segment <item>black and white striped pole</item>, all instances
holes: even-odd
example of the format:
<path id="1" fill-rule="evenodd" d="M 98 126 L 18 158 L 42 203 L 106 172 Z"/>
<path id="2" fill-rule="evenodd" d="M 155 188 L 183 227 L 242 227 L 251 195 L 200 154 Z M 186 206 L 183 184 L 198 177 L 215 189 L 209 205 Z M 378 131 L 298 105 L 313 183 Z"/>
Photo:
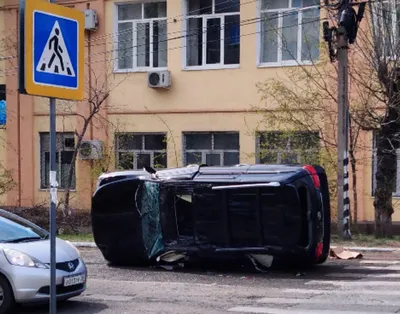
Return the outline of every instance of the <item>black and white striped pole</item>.
<path id="1" fill-rule="evenodd" d="M 351 8 L 348 0 L 342 0 L 339 9 L 339 26 L 337 30 L 337 43 L 338 79 L 338 128 L 337 132 L 338 148 L 337 198 L 338 208 L 338 234 L 341 239 L 347 239 L 351 238 L 350 227 L 350 213 L 349 184 L 349 176 L 348 169 L 349 161 L 348 154 L 349 144 L 348 140 L 349 136 L 349 112 L 348 89 L 348 59 L 349 39 L 348 32 L 351 21 Z"/>
<path id="2" fill-rule="evenodd" d="M 343 169 L 344 167 L 343 175 L 344 179 L 343 192 L 343 236 L 346 240 L 347 239 L 351 238 L 350 225 L 350 208 L 349 187 L 349 155 L 348 150 L 345 150 L 343 162 Z"/>

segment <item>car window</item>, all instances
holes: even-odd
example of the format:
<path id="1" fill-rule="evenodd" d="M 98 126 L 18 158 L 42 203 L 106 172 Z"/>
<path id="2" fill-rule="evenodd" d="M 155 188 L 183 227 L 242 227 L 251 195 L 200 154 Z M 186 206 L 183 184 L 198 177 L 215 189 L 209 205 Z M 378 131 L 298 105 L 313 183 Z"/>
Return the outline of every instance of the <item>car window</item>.
<path id="1" fill-rule="evenodd" d="M 43 232 L 43 231 L 39 229 L 34 227 L 35 226 L 26 225 L 22 222 L 17 222 L 0 216 L 0 242 L 7 242 L 25 238 L 45 238 L 47 234 Z"/>

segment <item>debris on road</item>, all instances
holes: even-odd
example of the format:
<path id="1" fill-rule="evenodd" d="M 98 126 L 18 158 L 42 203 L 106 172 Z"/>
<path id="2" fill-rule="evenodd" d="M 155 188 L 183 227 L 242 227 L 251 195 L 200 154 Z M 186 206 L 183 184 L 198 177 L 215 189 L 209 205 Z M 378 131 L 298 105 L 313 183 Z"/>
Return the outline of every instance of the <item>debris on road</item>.
<path id="1" fill-rule="evenodd" d="M 363 258 L 363 255 L 361 253 L 347 250 L 342 247 L 337 247 L 335 248 L 331 248 L 330 251 L 330 255 L 329 253 L 330 258 L 337 259 L 347 260 L 352 259 L 358 259 Z"/>
<path id="2" fill-rule="evenodd" d="M 161 255 L 156 258 L 157 262 L 160 262 L 160 260 L 171 263 L 171 262 L 175 262 L 184 258 L 185 258 L 185 254 L 182 254 L 176 253 L 173 251 L 169 251 Z"/>
<path id="3" fill-rule="evenodd" d="M 267 272 L 267 269 L 271 267 L 274 258 L 273 257 L 273 256 L 263 254 L 259 255 L 251 254 L 248 256 L 256 270 L 262 272 Z"/>

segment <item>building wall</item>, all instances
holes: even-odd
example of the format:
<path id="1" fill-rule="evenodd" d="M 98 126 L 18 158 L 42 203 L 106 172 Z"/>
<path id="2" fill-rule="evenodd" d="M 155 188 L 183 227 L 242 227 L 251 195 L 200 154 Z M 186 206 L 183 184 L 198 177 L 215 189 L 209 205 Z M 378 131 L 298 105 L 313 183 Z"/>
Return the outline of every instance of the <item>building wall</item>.
<path id="1" fill-rule="evenodd" d="M 182 133 L 190 131 L 237 131 L 240 135 L 240 163 L 255 163 L 256 143 L 255 130 L 267 130 L 271 127 L 261 122 L 263 117 L 259 113 L 252 111 L 251 106 L 265 105 L 270 109 L 275 108 L 273 103 L 264 104 L 255 84 L 271 78 L 285 77 L 285 71 L 290 71 L 291 67 L 257 67 L 257 53 L 259 37 L 257 23 L 251 23 L 241 26 L 240 64 L 237 68 L 212 70 L 191 70 L 183 68 L 183 48 L 185 42 L 181 39 L 172 39 L 181 33 L 183 28 L 182 20 L 183 8 L 182 1 L 168 0 L 167 10 L 169 39 L 168 44 L 168 68 L 172 76 L 172 87 L 168 90 L 151 89 L 147 85 L 147 73 L 114 73 L 111 59 L 115 59 L 114 35 L 116 31 L 115 25 L 115 1 L 108 0 L 70 1 L 59 2 L 83 10 L 89 5 L 99 13 L 99 29 L 91 34 L 86 33 L 86 62 L 92 66 L 86 68 L 86 86 L 95 86 L 95 89 L 87 88 L 87 97 L 91 99 L 101 86 L 110 92 L 101 111 L 102 118 L 89 127 L 84 139 L 99 139 L 105 141 L 107 149 L 114 148 L 115 131 L 134 132 L 165 132 L 168 136 L 167 147 L 168 167 L 183 165 L 182 146 Z M 17 87 L 17 75 L 8 75 L 5 80 L 7 87 L 7 110 L 8 118 L 6 130 L 0 130 L 0 138 L 3 134 L 7 141 L 7 147 L 0 150 L 0 161 L 6 162 L 7 168 L 12 171 L 17 184 L 15 188 L 6 195 L 0 196 L 0 202 L 13 206 L 29 206 L 48 203 L 49 192 L 40 188 L 40 155 L 39 132 L 49 132 L 48 99 L 21 95 L 15 92 Z M 371 160 L 370 150 L 359 153 L 363 160 L 357 173 L 358 183 L 359 206 L 358 221 L 373 220 L 373 201 L 371 195 Z M 82 128 L 84 122 L 77 114 L 87 115 L 89 106 L 88 102 L 71 102 L 57 101 L 57 132 L 73 132 Z M 81 209 L 88 209 L 96 178 L 91 177 L 90 161 L 78 161 L 76 167 L 76 190 L 71 193 L 71 206 Z M 8 10 L 0 10 L 0 21 L 4 16 L 5 25 L 17 30 L 17 1 L 7 1 Z M 257 15 L 257 2 L 241 0 L 240 21 L 253 20 Z M 392 218 L 400 222 L 400 204 L 395 200 L 397 210 Z M 370 136 L 366 134 L 362 136 L 366 143 L 371 142 Z M 10 48 L 8 55 L 16 55 L 16 48 Z M 0 23 L 0 34 L 5 27 Z M 116 161 L 111 160 L 111 171 Z M 59 199 L 64 191 L 59 190 Z M 0 85 L 4 79 L 0 74 Z M 122 0 L 117 3 L 129 1 Z"/>
<path id="2" fill-rule="evenodd" d="M 0 165 L 6 169 L 7 167 L 7 161 L 6 154 L 7 152 L 5 140 L 6 136 L 6 131 L 3 127 L 0 131 L 0 143 L 1 141 L 0 150 Z M 4 10 L 1 9 L 4 5 L 4 0 L 0 0 L 0 42 L 1 43 L 0 48 L 2 51 L 4 50 L 3 45 L 3 40 L 5 36 L 5 15 Z M 1 85 L 5 84 L 5 63 L 3 59 L 3 53 L 0 53 L 0 83 Z M 6 199 L 6 194 L 0 194 L 0 204 L 4 204 Z"/>
<path id="3" fill-rule="evenodd" d="M 5 15 L 4 10 L 1 9 L 3 6 L 4 8 L 4 0 L 0 0 L 0 39 L 1 47 L 0 49 L 3 51 L 4 50 L 3 45 L 3 40 L 5 36 Z M 5 67 L 5 63 L 3 59 L 2 60 L 3 54 L 4 53 L 0 53 L 0 70 L 1 68 L 0 75 L 0 84 L 5 84 L 5 75 L 4 71 Z"/>
<path id="4" fill-rule="evenodd" d="M 16 184 L 14 188 L 6 194 L 6 204 L 10 206 L 29 206 L 45 204 L 49 202 L 49 191 L 40 188 L 40 155 L 39 132 L 49 132 L 49 102 L 47 98 L 35 97 L 21 95 L 16 92 L 18 88 L 17 73 L 15 69 L 17 62 L 17 58 L 13 58 L 6 66 L 13 70 L 6 75 L 7 95 L 7 120 L 6 143 L 7 167 L 12 173 Z M 83 120 L 76 114 L 87 114 L 88 102 L 73 103 L 57 100 L 57 131 L 62 132 L 80 130 Z M 71 206 L 77 208 L 88 209 L 90 205 L 90 197 L 93 191 L 94 183 L 87 177 L 90 170 L 87 164 L 78 162 L 76 168 L 77 190 L 71 192 Z M 4 7 L 0 12 L 4 17 L 4 23 L 17 39 L 18 19 L 18 0 L 5 0 Z M 90 7 L 96 10 L 102 22 L 104 18 L 104 0 L 90 1 L 74 1 L 57 1 L 58 3 L 81 10 Z M 84 139 L 96 138 L 105 140 L 104 136 L 107 132 L 102 128 L 90 127 Z M 97 62 L 95 67 L 85 69 L 86 86 L 89 82 L 88 73 L 104 73 L 105 62 Z M 90 54 L 97 54 L 104 51 L 104 44 L 98 40 L 99 45 L 91 48 Z M 17 56 L 17 45 L 7 47 L 7 56 Z M 100 23 L 100 26 L 96 32 L 96 36 L 104 36 L 104 23 Z M 89 56 L 89 47 L 85 46 L 85 56 Z M 63 195 L 63 190 L 59 189 L 59 200 Z"/>

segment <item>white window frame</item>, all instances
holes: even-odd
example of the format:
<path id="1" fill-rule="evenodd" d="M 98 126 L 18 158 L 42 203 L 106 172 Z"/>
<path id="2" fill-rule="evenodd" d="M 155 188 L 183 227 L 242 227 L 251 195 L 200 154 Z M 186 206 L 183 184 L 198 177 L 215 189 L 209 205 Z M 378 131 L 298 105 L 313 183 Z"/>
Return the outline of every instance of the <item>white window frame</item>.
<path id="1" fill-rule="evenodd" d="M 118 169 L 119 163 L 119 153 L 133 153 L 133 167 L 135 168 L 129 170 L 140 170 L 137 166 L 137 160 L 139 154 L 150 154 L 150 166 L 154 168 L 154 153 L 164 153 L 166 156 L 166 167 L 168 167 L 168 159 L 167 150 L 168 148 L 166 144 L 166 150 L 145 150 L 145 137 L 153 135 L 162 135 L 167 137 L 167 134 L 162 132 L 150 132 L 146 133 L 138 132 L 123 132 L 121 133 L 117 133 L 116 136 L 126 135 L 139 136 L 141 137 L 142 149 L 123 149 L 119 148 L 119 141 L 117 138 L 116 143 L 115 151 L 116 155 L 116 165 Z M 158 169 L 167 169 L 165 168 L 155 168 Z"/>
<path id="2" fill-rule="evenodd" d="M 301 160 L 301 156 L 303 153 L 314 154 L 318 153 L 320 149 L 319 145 L 318 147 L 307 149 L 301 150 L 303 149 L 293 149 L 289 147 L 283 148 L 272 149 L 268 149 L 269 154 L 270 153 L 275 153 L 277 156 L 277 164 L 281 164 L 282 153 L 283 154 L 287 153 L 292 154 L 296 154 L 297 158 L 296 162 L 300 164 L 305 163 Z M 257 163 L 261 163 L 261 151 L 267 151 L 266 149 L 262 149 L 261 146 L 261 135 L 267 133 L 271 133 L 278 132 L 280 131 L 262 131 L 257 133 L 256 140 L 256 161 Z M 301 132 L 301 131 L 298 133 L 314 133 L 312 132 Z M 319 133 L 316 130 L 315 133 Z"/>
<path id="3" fill-rule="evenodd" d="M 383 0 L 385 1 L 378 2 L 374 4 L 374 13 L 373 15 L 374 23 L 378 27 L 374 29 L 375 35 L 382 38 L 383 40 L 382 54 L 381 58 L 395 59 L 398 57 L 395 55 L 392 56 L 390 53 L 385 54 L 386 45 L 385 44 L 385 39 L 387 39 L 385 28 L 383 22 L 383 10 L 382 5 L 389 4 L 392 15 L 392 32 L 391 37 L 397 42 L 392 44 L 392 46 L 396 51 L 400 49 L 400 42 L 399 26 L 397 25 L 398 19 L 396 8 L 396 4 L 400 6 L 400 2 L 396 0 Z"/>
<path id="4" fill-rule="evenodd" d="M 189 5 L 188 0 L 182 0 L 183 5 L 184 19 L 182 25 L 182 31 L 183 35 L 182 40 L 182 47 L 184 47 L 182 57 L 182 64 L 184 70 L 204 70 L 227 69 L 233 69 L 240 68 L 240 56 L 238 64 L 230 64 L 226 65 L 224 64 L 225 54 L 225 36 L 224 32 L 225 18 L 227 16 L 232 16 L 239 15 L 239 24 L 240 22 L 240 9 L 239 12 L 220 13 L 215 13 L 215 0 L 212 0 L 212 14 L 193 15 L 189 15 Z M 187 65 L 187 55 L 188 51 L 187 46 L 188 42 L 187 38 L 188 30 L 188 21 L 192 18 L 202 18 L 202 62 L 203 64 L 199 66 L 193 66 Z M 207 38 L 207 19 L 214 19 L 219 18 L 221 22 L 220 39 L 221 37 L 220 52 L 220 63 L 216 64 L 206 64 Z M 241 39 L 241 33 L 240 35 L 240 41 Z"/>
<path id="5" fill-rule="evenodd" d="M 259 22 L 257 24 L 257 67 L 276 67 L 287 66 L 306 65 L 310 65 L 315 64 L 319 62 L 320 58 L 314 61 L 310 60 L 301 60 L 302 52 L 302 46 L 303 42 L 302 37 L 302 23 L 303 11 L 318 8 L 318 5 L 305 7 L 292 7 L 292 0 L 288 0 L 289 2 L 288 8 L 262 10 L 262 0 L 257 0 L 257 18 Z M 267 12 L 274 13 L 279 13 L 278 24 L 277 26 L 278 30 L 277 38 L 278 36 L 278 55 L 277 62 L 263 62 L 261 49 L 263 48 L 262 39 L 262 15 Z M 282 13 L 287 11 L 294 12 L 298 12 L 297 47 L 297 60 L 286 60 L 282 61 L 282 32 L 283 20 Z M 321 41 L 321 30 L 320 33 L 320 37 L 319 41 Z"/>
<path id="6" fill-rule="evenodd" d="M 168 35 L 168 17 L 150 18 L 144 18 L 144 3 L 163 2 L 168 2 L 165 0 L 141 0 L 143 1 L 126 2 L 122 2 L 114 3 L 114 13 L 113 11 L 114 19 L 114 55 L 113 59 L 114 65 L 114 72 L 118 73 L 139 72 L 161 71 L 165 71 L 169 67 L 152 67 L 153 59 L 153 21 L 165 21 L 167 24 L 167 37 Z M 118 38 L 119 33 L 118 28 L 118 23 L 132 23 L 132 44 L 133 48 L 132 55 L 132 68 L 128 69 L 119 69 L 118 64 L 119 57 Z M 150 66 L 146 67 L 140 67 L 136 66 L 137 62 L 137 35 L 136 37 L 137 24 L 143 24 L 146 23 L 150 23 L 149 31 L 150 41 L 149 56 L 150 62 Z M 142 19 L 123 20 L 119 21 L 118 16 L 118 6 L 129 5 L 130 4 L 141 4 Z M 168 64 L 168 57 L 167 59 L 167 66 Z M 168 53 L 168 47 L 167 49 L 167 55 Z"/>
<path id="7" fill-rule="evenodd" d="M 223 166 L 225 164 L 224 159 L 224 153 L 239 153 L 239 164 L 240 162 L 240 141 L 238 149 L 214 149 L 214 134 L 238 134 L 240 138 L 240 133 L 232 131 L 203 132 L 199 131 L 200 132 L 184 132 L 182 137 L 183 143 L 183 150 L 182 159 L 183 165 L 188 165 L 186 158 L 186 153 L 197 153 L 201 154 L 202 161 L 200 162 L 205 165 L 206 163 L 207 154 L 220 154 L 220 166 Z M 186 136 L 191 134 L 206 134 L 211 136 L 211 149 L 186 149 Z"/>

